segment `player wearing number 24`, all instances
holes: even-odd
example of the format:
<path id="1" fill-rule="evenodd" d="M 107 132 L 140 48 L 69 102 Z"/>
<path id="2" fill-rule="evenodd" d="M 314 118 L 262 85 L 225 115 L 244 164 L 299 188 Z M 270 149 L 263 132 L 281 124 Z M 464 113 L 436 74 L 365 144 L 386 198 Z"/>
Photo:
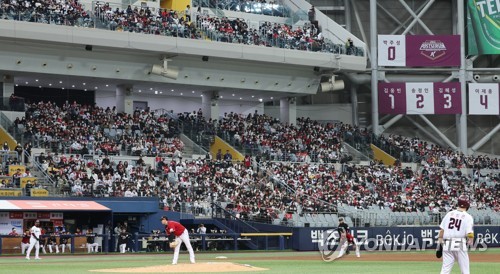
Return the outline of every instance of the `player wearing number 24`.
<path id="1" fill-rule="evenodd" d="M 461 195 L 458 199 L 457 209 L 447 213 L 440 225 L 440 230 L 438 238 L 438 248 L 436 255 L 438 258 L 443 257 L 443 261 L 442 265 L 441 274 L 446 274 L 450 273 L 456 259 L 459 265 L 462 274 L 469 274 L 469 259 L 467 251 L 467 245 L 472 246 L 474 237 L 473 226 L 473 218 L 467 211 L 470 205 L 468 197 L 465 195 Z"/>

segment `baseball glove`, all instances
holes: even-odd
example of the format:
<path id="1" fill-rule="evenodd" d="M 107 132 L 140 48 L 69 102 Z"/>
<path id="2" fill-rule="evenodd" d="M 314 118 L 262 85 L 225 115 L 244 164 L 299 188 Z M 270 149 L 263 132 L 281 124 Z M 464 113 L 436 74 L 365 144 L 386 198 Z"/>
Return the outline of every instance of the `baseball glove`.
<path id="1" fill-rule="evenodd" d="M 176 239 L 173 241 L 169 243 L 169 247 L 172 249 L 176 248 L 180 243 L 180 239 L 176 238 L 178 239 Z"/>
<path id="2" fill-rule="evenodd" d="M 440 242 L 437 247 L 436 253 L 436 257 L 439 258 L 441 258 L 443 254 L 443 246 Z"/>

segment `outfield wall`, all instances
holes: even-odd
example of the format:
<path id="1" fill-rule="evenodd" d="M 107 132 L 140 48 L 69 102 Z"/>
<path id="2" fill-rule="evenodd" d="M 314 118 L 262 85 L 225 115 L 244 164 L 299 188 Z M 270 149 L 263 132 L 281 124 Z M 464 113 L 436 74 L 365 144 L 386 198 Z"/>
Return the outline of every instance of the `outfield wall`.
<path id="1" fill-rule="evenodd" d="M 428 227 L 367 227 L 351 228 L 353 236 L 358 240 L 362 250 L 404 250 L 431 249 L 435 249 L 439 230 L 438 226 L 430 226 Z M 314 228 L 293 228 L 292 249 L 300 251 L 317 251 L 320 245 L 326 244 L 333 244 L 339 238 L 336 229 Z M 486 247 L 500 247 L 500 226 L 474 226 L 476 248 Z M 367 239 L 363 243 L 362 239 Z M 324 240 L 325 236 L 327 240 Z"/>

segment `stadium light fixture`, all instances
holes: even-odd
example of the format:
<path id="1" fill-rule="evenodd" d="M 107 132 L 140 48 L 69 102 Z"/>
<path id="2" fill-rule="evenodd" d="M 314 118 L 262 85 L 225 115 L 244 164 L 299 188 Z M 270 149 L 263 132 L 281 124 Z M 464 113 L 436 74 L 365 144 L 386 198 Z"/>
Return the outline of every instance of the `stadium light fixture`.
<path id="1" fill-rule="evenodd" d="M 151 70 L 151 74 L 156 75 L 162 76 L 171 79 L 176 80 L 178 77 L 179 72 L 177 69 L 170 67 L 169 69 L 168 64 L 168 62 L 172 60 L 171 59 L 163 58 L 163 65 L 156 65 L 158 64 L 153 65 Z"/>
<path id="2" fill-rule="evenodd" d="M 328 80 L 320 83 L 321 91 L 322 92 L 326 92 L 343 90 L 345 86 L 345 84 L 343 80 L 336 80 L 336 75 L 332 75 Z"/>

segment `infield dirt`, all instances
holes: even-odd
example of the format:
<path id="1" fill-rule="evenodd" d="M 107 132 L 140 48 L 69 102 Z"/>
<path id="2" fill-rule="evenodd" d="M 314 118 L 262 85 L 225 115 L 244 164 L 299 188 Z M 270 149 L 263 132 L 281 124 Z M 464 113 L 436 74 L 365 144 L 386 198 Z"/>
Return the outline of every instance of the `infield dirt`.
<path id="1" fill-rule="evenodd" d="M 243 264 L 239 264 L 228 262 L 202 262 L 204 263 L 188 264 L 166 265 L 151 266 L 147 267 L 124 268 L 102 269 L 89 270 L 92 272 L 119 273 L 161 273 L 159 272 L 167 273 L 171 272 L 180 273 L 193 273 L 202 272 L 206 273 L 211 272 L 215 273 L 232 272 L 238 272 L 261 271 L 267 270 L 269 269 L 254 267 L 249 265 Z"/>

